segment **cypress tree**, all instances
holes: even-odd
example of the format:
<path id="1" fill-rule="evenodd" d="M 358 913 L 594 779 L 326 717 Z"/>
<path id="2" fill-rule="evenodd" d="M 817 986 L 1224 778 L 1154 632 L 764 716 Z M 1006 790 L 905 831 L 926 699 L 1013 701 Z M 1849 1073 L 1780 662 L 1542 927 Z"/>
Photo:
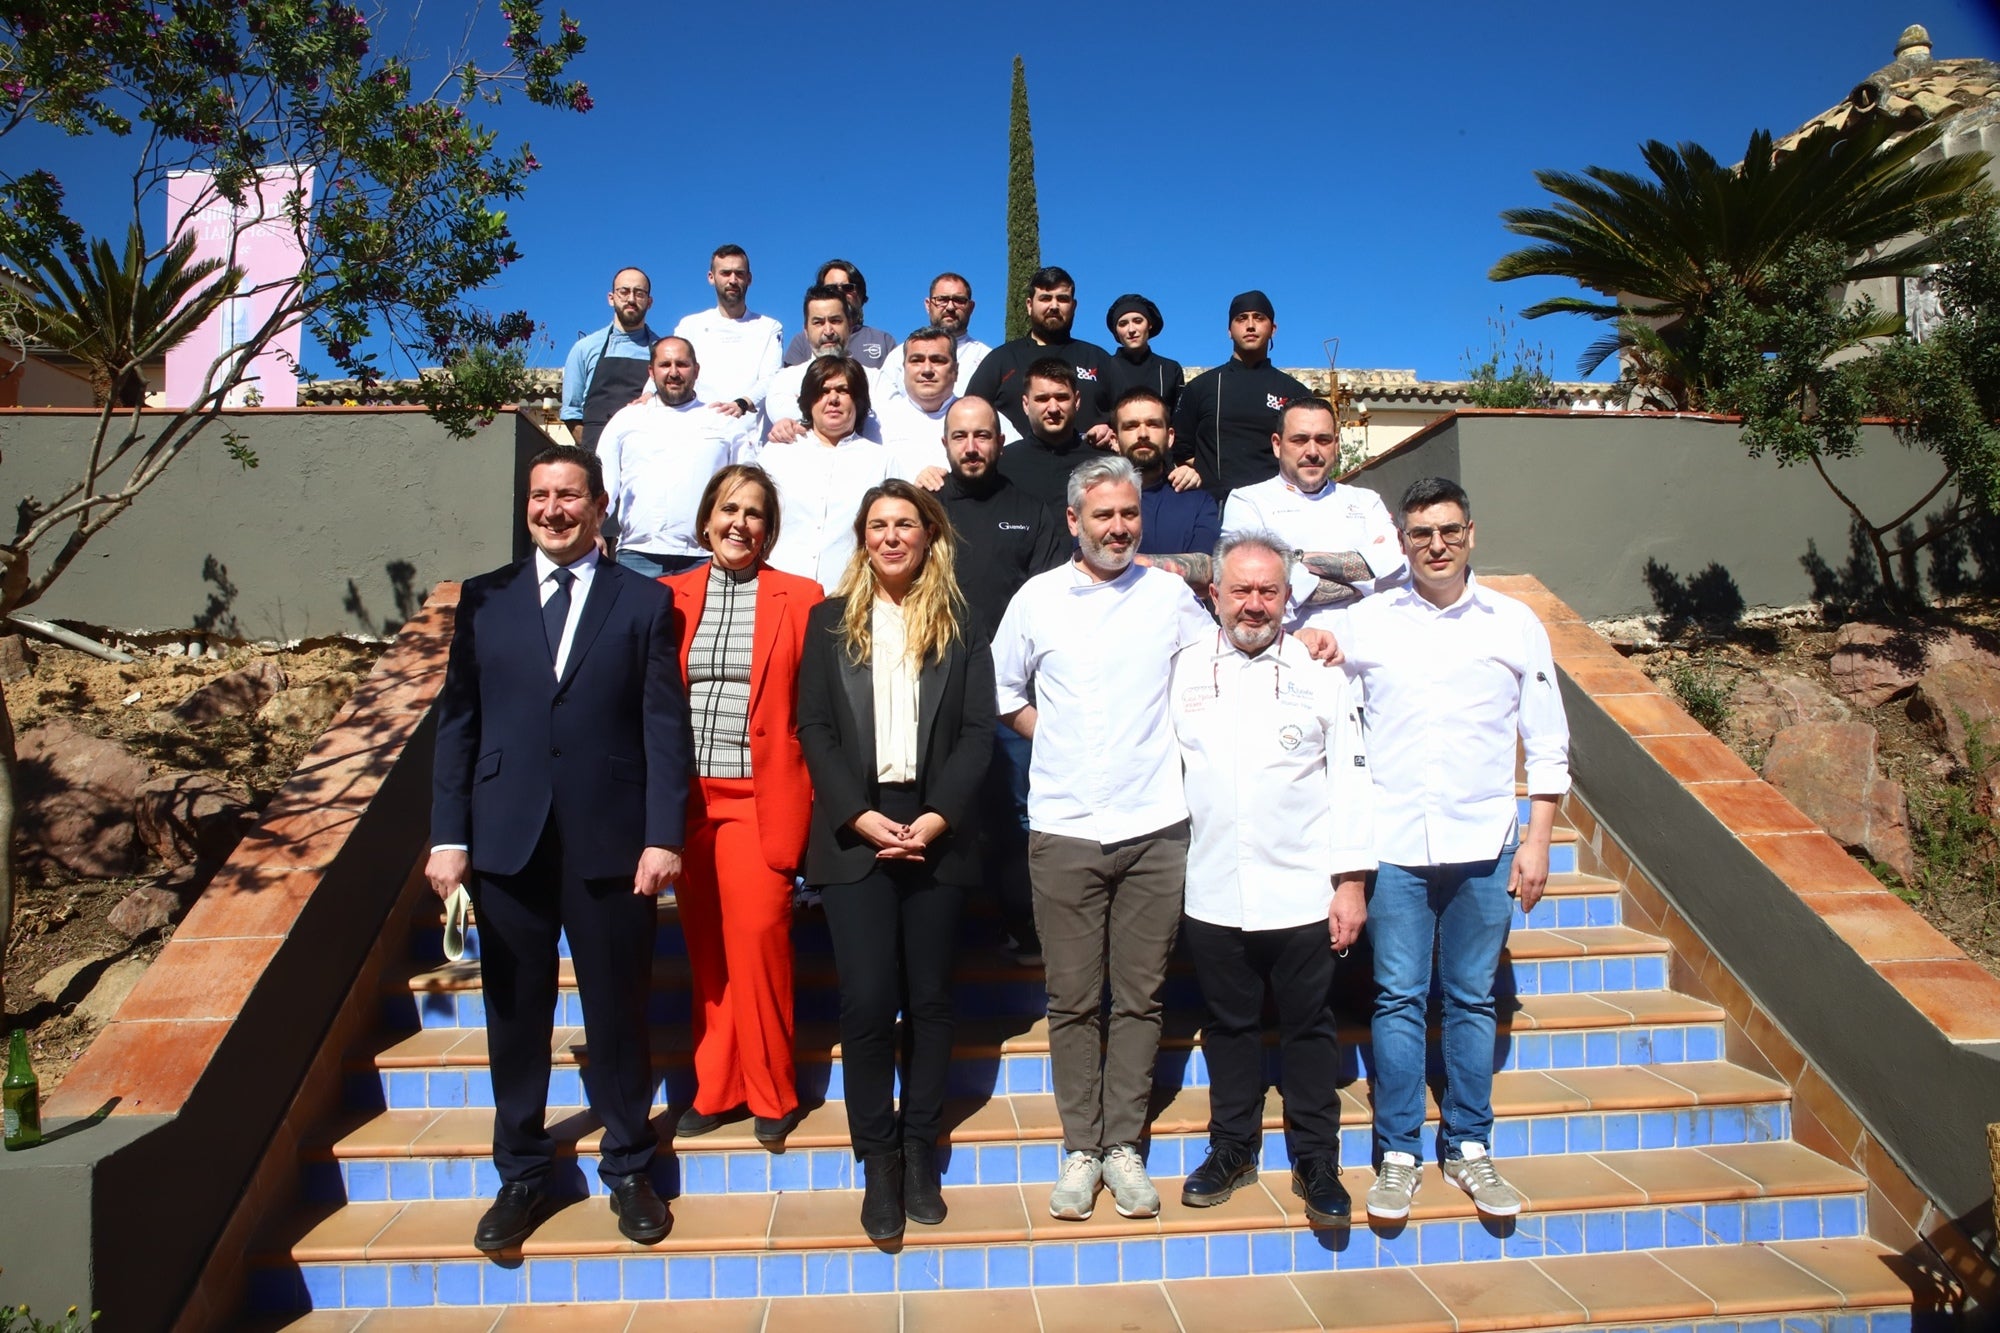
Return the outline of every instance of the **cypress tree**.
<path id="1" fill-rule="evenodd" d="M 1024 66 L 1018 54 L 1014 59 L 1010 127 L 1007 220 L 1008 266 L 1006 296 L 1006 338 L 1012 340 L 1027 336 L 1029 329 L 1025 308 L 1028 280 L 1041 266 L 1039 240 L 1039 216 L 1034 173 L 1034 156 Z"/>

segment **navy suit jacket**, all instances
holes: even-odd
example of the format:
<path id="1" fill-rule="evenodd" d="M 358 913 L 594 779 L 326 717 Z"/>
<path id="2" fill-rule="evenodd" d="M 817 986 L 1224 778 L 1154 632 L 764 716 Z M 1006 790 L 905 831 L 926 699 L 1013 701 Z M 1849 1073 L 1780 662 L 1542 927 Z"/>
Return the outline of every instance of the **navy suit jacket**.
<path id="1" fill-rule="evenodd" d="M 645 846 L 681 847 L 692 765 L 685 697 L 680 687 L 669 590 L 655 581 L 600 559 L 580 615 L 562 678 L 557 680 L 547 647 L 533 557 L 466 581 L 461 592 L 445 682 L 439 696 L 431 843 L 467 845 L 474 870 L 495 875 L 516 874 L 527 864 L 551 816 L 556 821 L 567 869 L 585 878 L 632 878 Z"/>

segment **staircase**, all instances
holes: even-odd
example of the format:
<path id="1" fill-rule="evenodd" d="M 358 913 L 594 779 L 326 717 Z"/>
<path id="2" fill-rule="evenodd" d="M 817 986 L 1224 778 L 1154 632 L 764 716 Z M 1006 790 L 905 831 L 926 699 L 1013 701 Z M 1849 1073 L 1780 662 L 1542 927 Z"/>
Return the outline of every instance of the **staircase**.
<path id="1" fill-rule="evenodd" d="M 883 1249 L 860 1235 L 857 1171 L 846 1140 L 834 970 L 824 926 L 808 913 L 795 925 L 800 1096 L 812 1109 L 780 1153 L 756 1145 L 747 1120 L 661 1152 L 657 1178 L 673 1209 L 672 1231 L 658 1247 L 637 1247 L 619 1237 L 594 1170 L 598 1128 L 583 1104 L 581 1011 L 567 986 L 558 1015 L 549 1113 L 562 1153 L 554 1187 L 574 1197 L 516 1253 L 487 1261 L 469 1240 L 499 1181 L 489 1160 L 491 1097 L 476 963 L 443 963 L 436 904 L 414 874 L 390 928 L 408 932 L 410 960 L 382 1000 L 380 1032 L 348 1055 L 344 1111 L 299 1148 L 302 1208 L 271 1221 L 253 1257 L 250 1316 L 258 1326 L 312 1331 L 536 1327 L 536 1316 L 575 1329 L 983 1328 L 1221 1330 L 1371 1327 L 1439 1331 L 1612 1325 L 1735 1333 L 1883 1333 L 1925 1325 L 1901 1260 L 1867 1237 L 1866 1180 L 1791 1139 L 1789 1086 L 1727 1062 L 1721 1010 L 1671 990 L 1668 941 L 1624 926 L 1619 884 L 1579 873 L 1569 831 L 1558 829 L 1549 893 L 1530 915 L 1517 912 L 1501 978 L 1493 1153 L 1529 1205 L 1518 1219 L 1482 1219 L 1431 1163 L 1408 1222 L 1373 1226 L 1358 1220 L 1371 1162 L 1365 955 L 1343 962 L 1342 1156 L 1358 1216 L 1352 1229 L 1313 1229 L 1291 1191 L 1277 1092 L 1267 1097 L 1261 1182 L 1212 1210 L 1182 1207 L 1178 1180 L 1204 1157 L 1208 1094 L 1193 976 L 1178 960 L 1171 978 L 1148 1161 L 1165 1201 L 1159 1219 L 1122 1220 L 1105 1200 L 1088 1223 L 1051 1221 L 1045 1207 L 1060 1153 L 1040 972 L 1011 963 L 990 918 L 969 914 L 958 973 L 959 1025 L 943 1164 L 950 1218 Z M 672 902 L 663 903 L 652 1003 L 662 1136 L 689 1097 L 687 961 Z"/>

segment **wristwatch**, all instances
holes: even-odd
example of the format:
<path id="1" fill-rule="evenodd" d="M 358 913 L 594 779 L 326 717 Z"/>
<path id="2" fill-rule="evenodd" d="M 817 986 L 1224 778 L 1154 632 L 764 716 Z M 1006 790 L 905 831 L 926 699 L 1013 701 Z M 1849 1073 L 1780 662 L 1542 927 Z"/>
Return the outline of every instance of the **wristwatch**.
<path id="1" fill-rule="evenodd" d="M 753 404 L 748 400 L 739 396 L 733 401 L 745 415 L 751 414 L 754 410 Z"/>

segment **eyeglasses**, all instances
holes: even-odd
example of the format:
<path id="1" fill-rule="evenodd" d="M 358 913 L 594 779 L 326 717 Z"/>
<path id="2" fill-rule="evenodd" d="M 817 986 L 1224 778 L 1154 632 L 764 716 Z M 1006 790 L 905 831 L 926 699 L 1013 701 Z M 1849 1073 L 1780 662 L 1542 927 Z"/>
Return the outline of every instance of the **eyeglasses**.
<path id="1" fill-rule="evenodd" d="M 614 287 L 613 294 L 620 297 L 632 298 L 639 297 L 650 297 L 650 289 L 635 287 Z"/>
<path id="2" fill-rule="evenodd" d="M 1446 547 L 1457 547 L 1464 543 L 1469 525 L 1462 523 L 1449 523 L 1435 526 L 1413 526 L 1405 529 L 1405 537 L 1413 546 L 1424 547 L 1430 546 L 1434 537 L 1441 539 Z"/>
<path id="3" fill-rule="evenodd" d="M 928 298 L 932 303 L 952 305 L 970 305 L 973 301 L 969 295 L 947 295 L 935 295 Z"/>

